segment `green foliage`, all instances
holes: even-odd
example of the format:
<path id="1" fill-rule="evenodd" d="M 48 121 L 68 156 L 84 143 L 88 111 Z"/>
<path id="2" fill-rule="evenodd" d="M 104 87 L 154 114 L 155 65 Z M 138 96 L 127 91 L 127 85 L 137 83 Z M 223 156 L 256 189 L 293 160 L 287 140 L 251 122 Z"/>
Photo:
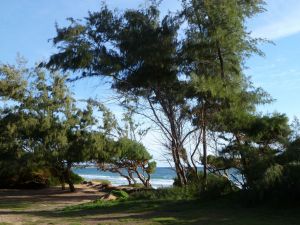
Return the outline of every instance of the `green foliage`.
<path id="1" fill-rule="evenodd" d="M 209 174 L 207 178 L 207 185 L 205 188 L 203 185 L 203 173 L 199 173 L 197 177 L 190 175 L 188 179 L 189 183 L 183 187 L 176 186 L 167 188 L 163 188 L 144 190 L 139 191 L 130 195 L 134 199 L 160 200 L 178 200 L 199 199 L 213 199 L 222 196 L 226 195 L 231 194 L 238 190 L 229 180 L 224 177 L 218 176 L 213 174 Z M 176 178 L 174 184 L 178 183 Z"/>
<path id="2" fill-rule="evenodd" d="M 200 198 L 201 197 L 209 199 L 213 199 L 222 196 L 230 194 L 238 190 L 238 188 L 230 181 L 226 177 L 214 175 L 215 174 L 210 174 L 207 178 L 207 185 L 205 189 L 206 190 L 202 190 L 203 194 L 200 194 Z"/>
<path id="3" fill-rule="evenodd" d="M 149 187 L 150 185 L 150 175 L 154 172 L 156 167 L 156 163 L 152 161 L 152 157 L 141 143 L 131 140 L 127 138 L 121 138 L 117 141 L 108 140 L 106 143 L 105 153 L 98 155 L 101 156 L 97 159 L 98 167 L 102 170 L 117 173 L 128 180 L 130 186 L 132 182 L 136 183 L 135 178 L 133 176 L 134 173 L 144 186 Z"/>
<path id="4" fill-rule="evenodd" d="M 70 177 L 71 181 L 75 184 L 79 184 L 83 182 L 84 180 L 84 178 L 73 172 L 72 172 Z"/>
<path id="5" fill-rule="evenodd" d="M 282 155 L 282 159 L 283 161 L 292 162 L 299 162 L 300 160 L 300 138 L 298 138 L 296 139 L 291 141 L 288 146 L 286 150 Z"/>
<path id="6" fill-rule="evenodd" d="M 267 169 L 264 174 L 261 183 L 261 189 L 269 189 L 279 184 L 281 181 L 283 175 L 284 167 L 280 165 L 276 164 Z"/>
<path id="7" fill-rule="evenodd" d="M 126 138 L 121 138 L 116 144 L 116 149 L 117 149 L 119 153 L 117 157 L 119 157 L 122 161 L 122 159 L 135 160 L 139 162 L 140 161 L 147 161 L 152 159 L 151 155 L 150 155 L 142 144 L 136 142 Z"/>
<path id="8" fill-rule="evenodd" d="M 261 162 L 257 163 L 251 162 L 253 167 L 248 169 L 248 173 L 254 174 L 250 177 L 252 181 L 249 189 L 246 192 L 246 197 L 250 203 L 255 204 L 259 202 L 271 201 L 277 204 L 288 203 L 288 204 L 296 202 L 300 199 L 300 194 L 299 189 L 300 185 L 299 168 L 299 158 L 297 152 L 298 152 L 299 140 L 297 139 L 288 144 L 288 145 L 284 151 L 272 156 L 266 162 L 260 157 L 256 160 Z M 262 163 L 262 166 L 257 166 Z M 258 174 L 254 176 L 255 172 Z"/>
<path id="9" fill-rule="evenodd" d="M 287 164 L 284 169 L 283 180 L 281 184 L 283 189 L 283 193 L 288 193 L 288 200 L 297 201 L 299 201 L 300 197 L 300 163 L 298 162 L 293 162 Z"/>
<path id="10" fill-rule="evenodd" d="M 85 210 L 90 210 L 102 208 L 106 207 L 110 207 L 118 205 L 119 201 L 118 200 L 114 201 L 96 200 L 94 201 L 77 205 L 74 205 L 68 206 L 64 208 L 63 209 L 64 212 L 76 211 Z"/>
<path id="11" fill-rule="evenodd" d="M 3 181 L 1 185 L 7 186 L 19 184 L 22 187 L 33 185 L 37 185 L 47 186 L 49 181 L 53 176 L 58 178 L 62 184 L 66 181 L 71 187 L 73 186 L 71 168 L 74 163 L 78 163 L 89 159 L 90 155 L 90 136 L 89 128 L 95 123 L 90 106 L 83 110 L 76 107 L 75 102 L 66 84 L 66 77 L 55 72 L 50 72 L 40 68 L 28 69 L 20 66 L 16 67 L 8 65 L 0 65 L 0 80 L 3 85 L 0 95 L 1 104 L 0 112 L 0 125 L 1 129 L 0 148 L 0 176 Z M 51 171 L 47 176 L 37 174 L 35 170 Z M 7 100 L 13 101 L 11 104 L 2 104 Z M 53 179 L 51 182 L 57 183 Z M 30 78 L 25 81 L 26 77 Z"/>
<path id="12" fill-rule="evenodd" d="M 58 177 L 54 176 L 50 176 L 49 179 L 49 187 L 52 187 L 61 185 L 61 183 Z"/>
<path id="13" fill-rule="evenodd" d="M 119 199 L 120 199 L 124 200 L 129 198 L 129 197 L 128 193 L 122 190 L 115 190 L 111 191 L 111 193 L 112 194 L 118 198 Z"/>
<path id="14" fill-rule="evenodd" d="M 227 178 L 223 176 L 217 175 L 210 173 L 208 174 L 206 182 L 206 185 L 204 185 L 204 179 L 203 172 L 199 172 L 196 177 L 196 175 L 192 173 L 189 174 L 188 179 L 189 182 L 187 186 L 189 186 L 190 190 L 194 191 L 196 196 L 199 198 L 204 198 L 211 199 L 219 197 L 225 195 L 230 194 L 236 191 L 237 191 L 237 187 Z M 178 182 L 176 178 L 173 185 L 178 185 Z"/>
<path id="15" fill-rule="evenodd" d="M 218 156 L 210 156 L 208 161 L 210 169 L 226 174 L 236 182 L 244 189 L 257 191 L 262 186 L 267 185 L 269 179 L 276 179 L 276 174 L 271 173 L 276 171 L 280 173 L 278 162 L 279 159 L 283 157 L 282 152 L 287 148 L 290 132 L 290 128 L 288 124 L 288 118 L 284 115 L 280 114 L 276 114 L 265 116 L 246 114 L 241 117 L 238 117 L 236 122 L 234 122 L 235 115 L 224 115 L 224 119 L 228 118 L 230 122 L 227 127 L 222 125 L 222 121 L 219 126 L 226 130 L 222 132 L 221 138 L 226 141 L 232 138 L 229 144 L 220 151 Z M 230 171 L 231 170 L 237 171 L 237 176 L 233 175 Z M 228 127 L 230 123 L 232 127 Z M 230 132 L 232 136 L 228 135 Z"/>
<path id="16" fill-rule="evenodd" d="M 135 192 L 131 194 L 131 198 L 135 199 L 154 200 L 185 200 L 198 198 L 199 196 L 198 188 L 195 186 L 189 185 L 191 186 L 179 187 L 162 188 L 154 189 L 144 190 L 137 192 Z"/>
<path id="17" fill-rule="evenodd" d="M 234 177 L 242 189 L 252 196 L 254 201 L 273 198 L 284 199 L 288 193 L 294 200 L 299 198 L 299 181 L 300 141 L 298 133 L 299 121 L 295 121 L 292 135 L 287 116 L 283 114 L 260 115 L 256 114 L 256 105 L 271 102 L 269 95 L 259 88 L 255 88 L 243 72 L 246 59 L 252 54 L 263 55 L 256 45 L 262 40 L 252 38 L 246 27 L 246 20 L 263 10 L 264 1 L 260 0 L 255 1 L 183 0 L 182 8 L 179 12 L 161 17 L 158 6 L 154 2 L 148 7 L 120 12 L 111 10 L 104 4 L 99 12 L 91 13 L 82 21 L 69 19 L 70 25 L 64 28 L 57 27 L 57 36 L 52 40 L 60 51 L 51 57 L 45 66 L 54 70 L 48 71 L 42 68 L 26 69 L 21 63 L 16 66 L 0 64 L 0 187 L 43 187 L 56 183 L 69 183 L 70 190 L 74 191 L 74 183 L 81 182 L 82 178 L 70 171 L 74 164 L 86 161 L 97 161 L 100 169 L 118 173 L 127 179 L 130 184 L 136 184 L 136 179 L 140 179 L 145 187 L 150 187 L 151 174 L 155 172 L 156 164 L 137 136 L 141 138 L 147 133 L 148 129 L 139 130 L 139 124 L 134 121 L 133 116 L 136 111 L 150 119 L 160 130 L 166 141 L 165 145 L 173 157 L 177 175 L 175 182 L 180 187 L 152 190 L 136 193 L 136 197 L 166 199 L 213 198 L 233 192 L 236 188 L 229 180 L 232 170 L 237 171 L 239 177 Z M 55 69 L 78 71 L 82 72 L 81 76 L 74 79 L 96 76 L 106 77 L 111 83 L 112 88 L 124 97 L 123 104 L 127 109 L 122 120 L 124 126 L 120 125 L 113 113 L 102 104 L 93 100 L 88 100 L 84 109 L 78 107 L 66 83 L 67 77 L 58 73 Z M 207 156 L 207 151 L 209 135 L 216 139 L 216 149 L 218 153 L 214 156 Z M 97 121 L 93 111 L 96 106 L 103 117 L 101 126 L 96 130 L 95 125 Z M 200 159 L 204 167 L 204 174 L 195 174 L 197 170 L 196 160 Z M 190 143 L 196 147 L 192 152 L 185 148 L 192 137 L 196 136 Z M 227 178 L 207 173 L 208 169 Z M 184 25 L 184 35 L 177 35 Z M 202 154 L 197 152 L 202 147 Z M 145 113 L 145 103 L 148 107 Z M 120 197 L 125 198 L 121 192 Z"/>
<path id="18" fill-rule="evenodd" d="M 57 34 L 53 41 L 58 48 L 59 52 L 51 56 L 50 60 L 44 65 L 49 68 L 76 71 L 82 72 L 81 76 L 74 78 L 74 80 L 91 76 L 101 76 L 109 79 L 113 89 L 120 93 L 143 103 L 147 103 L 152 115 L 147 117 L 161 130 L 167 141 L 165 145 L 172 154 L 178 178 L 182 186 L 187 184 L 187 171 L 182 168 L 190 167 L 190 161 L 195 162 L 195 154 L 189 156 L 185 146 L 188 137 L 201 130 L 203 138 L 203 148 L 205 175 L 206 173 L 206 129 L 215 131 L 219 123 L 213 117 L 222 117 L 223 113 L 232 114 L 248 114 L 254 112 L 256 104 L 268 102 L 268 95 L 260 89 L 254 88 L 243 73 L 243 66 L 246 58 L 255 53 L 262 55 L 257 46 L 260 40 L 252 38 L 246 28 L 245 20 L 262 11 L 264 1 L 205 1 L 184 0 L 180 11 L 175 14 L 169 14 L 161 17 L 158 5 L 154 2 L 143 9 L 132 9 L 122 12 L 110 10 L 105 4 L 98 12 L 90 13 L 82 22 L 70 18 L 70 25 L 63 28 L 57 28 Z M 102 126 L 109 130 L 116 125 L 114 117 L 106 110 L 102 110 L 106 119 Z M 185 36 L 177 35 L 184 25 Z M 223 118 L 225 126 L 231 126 Z M 143 113 L 144 107 L 136 109 Z"/>

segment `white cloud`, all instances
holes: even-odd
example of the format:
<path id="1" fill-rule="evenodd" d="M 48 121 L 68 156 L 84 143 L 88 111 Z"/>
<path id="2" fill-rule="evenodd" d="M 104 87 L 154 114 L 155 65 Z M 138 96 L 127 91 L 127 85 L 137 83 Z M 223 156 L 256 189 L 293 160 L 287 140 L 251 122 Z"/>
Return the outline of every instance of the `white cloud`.
<path id="1" fill-rule="evenodd" d="M 267 12 L 264 13 L 253 19 L 250 23 L 250 28 L 253 32 L 253 37 L 260 37 L 269 39 L 274 40 L 289 36 L 300 32 L 300 0 L 268 0 L 266 8 Z"/>

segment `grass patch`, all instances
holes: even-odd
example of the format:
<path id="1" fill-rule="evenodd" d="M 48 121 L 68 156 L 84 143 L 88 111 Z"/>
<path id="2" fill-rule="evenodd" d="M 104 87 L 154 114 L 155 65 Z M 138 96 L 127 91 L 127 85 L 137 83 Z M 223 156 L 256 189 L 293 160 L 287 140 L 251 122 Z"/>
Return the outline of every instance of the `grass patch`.
<path id="1" fill-rule="evenodd" d="M 4 209 L 21 210 L 27 208 L 29 208 L 32 204 L 31 202 L 21 201 L 23 202 L 13 201 L 0 201 L 0 209 Z"/>
<path id="2" fill-rule="evenodd" d="M 299 224 L 300 218 L 300 208 L 287 209 L 283 209 L 267 207 L 248 208 L 236 202 L 226 199 L 207 201 L 206 202 L 198 200 L 179 201 L 163 200 L 134 200 L 130 199 L 125 201 L 97 201 L 69 207 L 66 207 L 63 212 L 68 216 L 80 213 L 82 215 L 87 214 L 95 216 L 98 215 L 124 214 L 129 213 L 134 213 L 139 216 L 130 216 L 130 222 L 131 220 L 133 225 L 136 222 L 148 224 L 177 225 L 189 225 L 198 224 L 213 225 L 217 224 L 228 225 L 294 225 Z M 128 224 L 128 219 L 125 215 L 124 218 L 119 218 L 117 224 Z M 84 223 L 84 218 L 82 218 L 82 222 Z"/>
<path id="3" fill-rule="evenodd" d="M 71 212 L 85 210 L 90 210 L 97 209 L 106 208 L 119 205 L 119 201 L 107 201 L 97 200 L 92 202 L 80 204 L 78 205 L 68 206 L 61 210 L 64 212 Z"/>
<path id="4" fill-rule="evenodd" d="M 172 222 L 177 221 L 177 219 L 173 217 L 159 217 L 155 218 L 152 218 L 153 221 L 158 222 Z"/>

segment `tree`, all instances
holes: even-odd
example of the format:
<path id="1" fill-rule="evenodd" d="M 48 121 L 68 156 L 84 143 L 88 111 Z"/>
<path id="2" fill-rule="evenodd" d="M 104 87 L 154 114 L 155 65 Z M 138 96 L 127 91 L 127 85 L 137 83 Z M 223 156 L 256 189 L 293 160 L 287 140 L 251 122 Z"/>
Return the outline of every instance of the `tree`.
<path id="1" fill-rule="evenodd" d="M 228 143 L 220 152 L 219 157 L 209 157 L 209 162 L 215 171 L 222 171 L 235 169 L 234 170 L 238 172 L 235 174 L 231 173 L 231 178 L 234 182 L 238 182 L 244 189 L 251 190 L 255 190 L 264 176 L 264 174 L 270 167 L 275 165 L 277 160 L 276 159 L 277 155 L 285 151 L 288 143 L 288 137 L 290 133 L 290 129 L 288 125 L 288 120 L 285 115 L 277 114 L 268 116 L 258 116 L 250 115 L 241 119 L 235 123 L 231 123 L 232 126 L 225 131 L 226 135 L 223 136 L 223 140 L 228 141 Z M 229 135 L 231 132 L 232 136 Z"/>
<path id="2" fill-rule="evenodd" d="M 156 162 L 152 161 L 152 157 L 147 151 L 145 147 L 141 144 L 126 138 L 122 138 L 115 142 L 113 141 L 106 142 L 109 144 L 105 146 L 105 154 L 100 154 L 101 157 L 97 158 L 98 163 L 97 164 L 100 169 L 104 171 L 109 171 L 115 173 L 117 173 L 121 176 L 127 179 L 129 185 L 137 183 L 136 179 L 138 179 L 142 182 L 145 187 L 151 187 L 150 181 L 152 172 L 154 173 L 156 166 Z"/>
<path id="3" fill-rule="evenodd" d="M 144 9 L 126 10 L 124 13 L 110 10 L 104 5 L 99 12 L 90 13 L 83 23 L 72 19 L 69 27 L 57 28 L 57 36 L 52 40 L 60 52 L 51 56 L 50 60 L 44 64 L 47 68 L 77 71 L 82 71 L 81 75 L 73 80 L 94 76 L 101 76 L 109 79 L 114 89 L 119 93 L 129 95 L 138 99 L 139 113 L 145 116 L 157 126 L 165 140 L 164 145 L 172 157 L 180 185 L 187 185 L 187 174 L 193 171 L 197 173 L 197 159 L 200 142 L 202 142 L 203 157 L 201 161 L 204 166 L 204 177 L 207 177 L 207 158 L 208 146 L 207 133 L 211 131 L 215 123 L 214 117 L 225 110 L 238 110 L 238 103 L 243 103 L 241 111 L 250 112 L 255 111 L 255 104 L 262 102 L 265 93 L 259 89 L 254 89 L 242 73 L 245 58 L 253 53 L 262 54 L 256 46 L 260 39 L 252 39 L 245 27 L 245 20 L 262 11 L 263 1 L 241 1 L 233 0 L 223 1 L 192 0 L 183 2 L 182 10 L 175 14 L 169 14 L 160 19 L 159 6 L 155 3 Z M 193 141 L 195 146 L 188 154 L 187 148 L 187 142 L 193 135 L 197 138 Z M 177 35 L 182 27 L 185 31 L 185 37 Z M 183 28 L 183 23 L 188 26 Z"/>
<path id="4" fill-rule="evenodd" d="M 22 110 L 22 102 L 29 96 L 27 77 L 28 79 L 28 72 L 24 65 L 20 57 L 16 66 L 4 64 L 0 64 L 0 171 L 1 187 L 19 187 L 24 185 L 25 180 L 27 183 L 31 180 L 26 180 L 30 176 L 35 169 L 32 154 L 32 144 L 33 142 L 31 137 L 27 135 L 29 133 L 27 129 L 31 129 L 36 123 L 35 119 L 27 112 L 29 111 Z"/>
<path id="5" fill-rule="evenodd" d="M 88 104 L 85 110 L 78 109 L 75 104 L 75 101 L 70 93 L 66 84 L 66 77 L 55 73 L 46 78 L 47 74 L 43 70 L 37 69 L 37 79 L 35 83 L 37 87 L 37 89 L 33 99 L 34 104 L 29 110 L 38 117 L 40 126 L 37 126 L 35 130 L 35 139 L 39 145 L 38 149 L 47 166 L 51 168 L 53 174 L 59 178 L 64 190 L 64 182 L 68 183 L 71 192 L 76 191 L 75 190 L 71 176 L 71 169 L 74 164 L 85 161 L 90 158 L 90 129 L 95 123 L 92 108 Z"/>
<path id="6" fill-rule="evenodd" d="M 59 178 L 63 188 L 66 181 L 68 183 L 71 191 L 75 191 L 71 175 L 71 168 L 74 163 L 78 163 L 89 159 L 90 143 L 90 131 L 91 127 L 95 122 L 93 115 L 92 108 L 88 106 L 86 110 L 82 110 L 77 108 L 65 82 L 66 77 L 54 72 L 50 73 L 44 69 L 36 68 L 32 70 L 8 65 L 4 65 L 0 67 L 1 75 L 1 98 L 3 105 L 0 112 L 0 124 L 1 128 L 0 149 L 1 160 L 0 164 L 1 176 L 4 180 L 6 186 L 22 185 L 29 182 L 35 171 L 41 170 L 45 172 L 50 170 L 52 175 Z M 10 104 L 3 104 L 8 100 Z"/>
<path id="7" fill-rule="evenodd" d="M 209 130 L 213 130 L 214 123 L 216 123 L 214 117 L 224 114 L 224 110 L 234 113 L 250 113 L 255 111 L 255 104 L 262 102 L 266 95 L 262 90 L 253 88 L 243 73 L 244 59 L 254 53 L 261 55 L 263 54 L 256 46 L 260 39 L 255 39 L 251 37 L 245 26 L 245 20 L 262 11 L 263 1 L 244 1 L 230 0 L 226 1 L 188 0 L 183 0 L 183 10 L 181 14 L 187 22 L 186 37 L 183 41 L 183 46 L 182 51 L 184 62 L 183 70 L 191 78 L 191 85 L 193 90 L 190 96 L 197 104 L 193 107 L 195 125 L 198 126 L 202 137 L 202 160 L 204 168 L 204 182 L 206 182 L 207 172 L 207 166 L 208 144 L 207 135 Z"/>
<path id="8" fill-rule="evenodd" d="M 180 21 L 170 15 L 166 16 L 163 20 L 159 21 L 159 11 L 154 4 L 148 8 L 139 10 L 128 10 L 123 13 L 115 13 L 104 6 L 99 12 L 89 14 L 84 25 L 71 19 L 71 26 L 64 28 L 57 28 L 57 35 L 53 40 L 58 47 L 60 52 L 52 56 L 46 66 L 50 68 L 68 70 L 83 70 L 82 76 L 75 79 L 93 76 L 112 77 L 112 87 L 120 93 L 137 97 L 142 101 L 143 108 L 147 107 L 152 114 L 149 118 L 158 126 L 167 141 L 166 145 L 174 160 L 176 171 L 182 185 L 187 183 L 186 176 L 186 152 L 183 144 L 194 129 L 187 131 L 185 126 L 188 122 L 186 103 L 184 99 L 185 89 L 185 82 L 180 80 L 180 73 L 178 63 L 178 47 L 177 32 L 179 28 Z"/>
<path id="9" fill-rule="evenodd" d="M 93 105 L 97 107 L 102 114 L 102 123 L 100 126 L 100 131 L 93 134 L 98 136 L 98 140 L 103 140 L 103 144 L 99 145 L 98 153 L 95 159 L 99 168 L 104 171 L 109 171 L 118 174 L 126 179 L 127 179 L 129 185 L 137 183 L 137 179 L 141 181 L 146 188 L 151 186 L 150 182 L 151 174 L 156 170 L 156 163 L 152 161 L 152 157 L 143 145 L 139 141 L 144 137 L 150 128 L 143 129 L 140 123 L 136 123 L 134 119 L 134 110 L 128 105 L 126 99 L 122 105 L 126 110 L 121 121 L 118 121 L 113 113 L 103 104 L 94 100 L 89 100 Z"/>
<path id="10" fill-rule="evenodd" d="M 130 107 L 124 115 L 123 121 L 125 125 L 123 129 L 113 117 L 112 113 L 102 104 L 97 105 L 103 113 L 103 125 L 101 129 L 102 133 L 96 130 L 95 126 L 97 121 L 93 114 L 93 108 L 97 102 L 89 100 L 86 104 L 86 109 L 77 109 L 76 102 L 66 84 L 66 77 L 56 72 L 50 73 L 44 69 L 38 68 L 31 70 L 22 69 L 7 65 L 1 66 L 2 99 L 10 101 L 12 105 L 1 108 L 0 123 L 1 128 L 0 149 L 0 154 L 4 160 L 0 160 L 0 175 L 4 180 L 1 185 L 12 186 L 27 182 L 33 172 L 40 169 L 51 172 L 51 175 L 59 179 L 64 190 L 67 182 L 71 191 L 75 191 L 72 176 L 72 167 L 77 163 L 97 159 L 100 166 L 100 159 L 105 159 L 105 165 L 119 165 L 118 170 L 127 169 L 132 180 L 134 179 L 132 174 L 135 173 L 145 186 L 149 187 L 150 175 L 155 169 L 155 162 L 150 162 L 152 158 L 143 145 L 128 139 L 129 135 L 133 137 L 144 136 L 148 129 L 140 129 L 133 119 L 133 113 Z M 21 77 L 31 74 L 27 84 Z M 110 139 L 115 131 L 119 140 Z M 104 147 L 113 146 L 112 150 Z M 121 165 L 124 160 L 128 162 Z"/>

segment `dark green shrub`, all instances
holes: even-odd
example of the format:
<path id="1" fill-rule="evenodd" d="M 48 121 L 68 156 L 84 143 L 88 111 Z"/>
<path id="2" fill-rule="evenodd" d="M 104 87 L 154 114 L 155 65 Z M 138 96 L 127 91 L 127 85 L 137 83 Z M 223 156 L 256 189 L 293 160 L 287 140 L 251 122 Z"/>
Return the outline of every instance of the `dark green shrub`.
<path id="1" fill-rule="evenodd" d="M 121 199 L 128 199 L 129 197 L 128 193 L 122 190 L 115 190 L 111 191 L 111 193 L 112 194 L 118 198 Z"/>
<path id="2" fill-rule="evenodd" d="M 53 176 L 50 176 L 48 180 L 49 184 L 50 187 L 55 186 L 57 186 L 61 184 L 58 178 Z"/>
<path id="3" fill-rule="evenodd" d="M 238 190 L 229 180 L 224 177 L 218 176 L 213 174 L 209 174 L 207 178 L 207 185 L 205 190 L 203 183 L 203 174 L 199 172 L 198 176 L 189 176 L 189 182 L 187 186 L 183 187 L 179 187 L 174 185 L 175 187 L 144 190 L 137 192 L 131 194 L 131 197 L 137 199 L 165 200 L 182 200 L 202 198 L 209 199 L 219 197 L 219 196 L 229 194 L 237 190 Z M 175 178 L 175 185 L 177 181 Z"/>
<path id="4" fill-rule="evenodd" d="M 259 203 L 263 203 L 270 202 L 276 204 L 289 203 L 296 202 L 300 200 L 300 163 L 295 162 L 283 165 L 276 164 L 267 169 L 263 175 L 263 178 L 257 182 L 253 189 L 249 189 L 244 191 L 244 197 L 245 201 L 249 204 L 255 205 Z"/>
<path id="5" fill-rule="evenodd" d="M 71 176 L 71 181 L 75 184 L 79 184 L 83 182 L 84 180 L 84 178 L 83 178 L 77 174 L 73 172 L 72 171 L 70 178 Z"/>
<path id="6" fill-rule="evenodd" d="M 276 192 L 280 192 L 279 200 L 281 201 L 296 202 L 300 200 L 300 162 L 292 162 L 284 166 L 283 173 L 281 181 L 278 186 L 280 187 L 275 189 L 278 191 Z"/>
<path id="7" fill-rule="evenodd" d="M 132 193 L 131 196 L 132 198 L 137 199 L 159 200 L 185 200 L 192 199 L 196 198 L 198 194 L 197 189 L 193 188 L 190 186 L 186 187 L 172 187 L 166 188 L 152 189 L 144 190 L 137 192 Z"/>
<path id="8" fill-rule="evenodd" d="M 188 189 L 192 192 L 196 193 L 198 198 L 214 198 L 231 193 L 238 190 L 238 188 L 229 180 L 225 177 L 209 173 L 207 177 L 207 185 L 208 186 L 204 187 L 203 172 L 199 172 L 198 175 L 191 173 L 188 177 Z M 175 179 L 174 183 L 175 187 L 177 183 L 177 179 Z"/>
<path id="9" fill-rule="evenodd" d="M 206 189 L 203 189 L 203 186 L 200 186 L 200 197 L 207 198 L 216 198 L 220 196 L 229 194 L 234 192 L 238 190 L 238 188 L 229 180 L 225 177 L 220 176 L 212 174 L 209 174 L 207 178 L 207 185 Z M 201 180 L 200 183 L 202 182 Z"/>

